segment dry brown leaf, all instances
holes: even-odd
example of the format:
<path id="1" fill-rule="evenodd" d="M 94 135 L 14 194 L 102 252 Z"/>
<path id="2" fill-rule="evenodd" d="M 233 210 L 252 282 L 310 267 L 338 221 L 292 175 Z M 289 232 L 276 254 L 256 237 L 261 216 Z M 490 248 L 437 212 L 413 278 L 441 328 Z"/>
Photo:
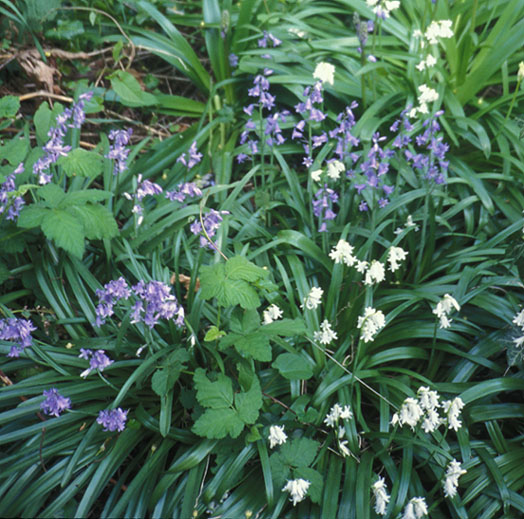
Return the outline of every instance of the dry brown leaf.
<path id="1" fill-rule="evenodd" d="M 59 70 L 43 62 L 37 48 L 33 48 L 20 52 L 17 57 L 17 60 L 28 76 L 35 79 L 38 82 L 44 84 L 49 92 L 53 92 L 54 82 L 54 76 L 55 74 L 59 75 Z"/>

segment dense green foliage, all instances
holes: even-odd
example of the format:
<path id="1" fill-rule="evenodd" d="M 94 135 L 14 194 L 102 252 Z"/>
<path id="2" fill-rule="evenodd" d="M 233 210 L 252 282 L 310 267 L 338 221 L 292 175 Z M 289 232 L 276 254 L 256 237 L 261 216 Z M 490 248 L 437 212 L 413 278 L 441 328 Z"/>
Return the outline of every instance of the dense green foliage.
<path id="1" fill-rule="evenodd" d="M 84 54 L 111 46 L 98 78 L 67 81 L 71 102 L 52 93 L 33 114 L 24 109 L 24 96 L 6 95 L 0 99 L 0 244 L 0 517 L 236 517 L 409 518 L 410 499 L 423 496 L 432 519 L 515 518 L 524 516 L 524 375 L 522 263 L 524 144 L 522 137 L 524 4 L 520 2 L 405 0 L 383 20 L 364 0 L 268 0 L 165 2 L 56 2 L 0 0 L 5 49 L 18 53 L 0 72 L 4 90 L 24 72 L 20 50 L 32 45 L 43 64 L 51 47 Z M 427 433 L 423 425 L 402 426 L 403 401 L 420 396 L 420 386 L 439 392 L 442 423 Z M 17 339 L 9 324 L 24 318 L 33 322 L 32 343 L 12 354 Z M 455 497 L 442 490 L 447 468 L 455 458 L 464 468 Z M 43 403 L 51 387 L 71 402 L 54 417 Z M 124 428 L 104 425 L 100 412 L 119 409 L 128 415 Z M 380 515 L 374 484 L 383 477 L 390 497 Z M 428 35 L 432 22 L 450 19 L 451 34 Z M 465 404 L 456 428 L 447 408 L 457 397 Z M 307 480 L 307 493 L 294 500 L 289 481 Z M 52 63 L 88 72 L 80 57 L 70 64 L 65 60 Z M 110 360 L 94 366 L 96 351 L 103 350 Z M 283 426 L 288 439 L 276 441 L 274 426 Z M 165 288 L 160 308 L 151 298 Z M 18 202 L 19 216 L 7 218 Z M 121 131 L 131 125 L 135 137 Z"/>

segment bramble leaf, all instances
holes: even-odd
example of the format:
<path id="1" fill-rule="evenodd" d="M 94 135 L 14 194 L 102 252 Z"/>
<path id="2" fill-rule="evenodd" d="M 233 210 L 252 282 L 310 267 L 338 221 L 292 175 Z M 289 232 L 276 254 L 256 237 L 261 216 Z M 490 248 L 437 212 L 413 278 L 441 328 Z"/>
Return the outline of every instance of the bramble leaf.
<path id="1" fill-rule="evenodd" d="M 225 438 L 228 434 L 233 438 L 238 437 L 244 428 L 244 422 L 240 419 L 236 410 L 229 408 L 224 409 L 208 409 L 200 416 L 192 427 L 192 431 L 197 435 L 211 439 L 220 439 Z"/>
<path id="2" fill-rule="evenodd" d="M 290 380 L 295 380 L 299 379 L 308 380 L 313 374 L 313 369 L 310 363 L 300 354 L 284 353 L 277 357 L 275 361 L 272 363 L 272 367 L 278 370 L 282 376 Z"/>
<path id="3" fill-rule="evenodd" d="M 17 223 L 19 227 L 28 229 L 29 228 L 40 227 L 46 215 L 49 213 L 49 209 L 40 206 L 36 204 L 30 206 L 24 207 L 19 215 Z"/>
<path id="4" fill-rule="evenodd" d="M 289 465 L 296 467 L 307 467 L 313 462 L 315 458 L 320 445 L 317 441 L 304 437 L 300 437 L 287 442 L 281 446 L 280 451 L 284 462 Z"/>
<path id="5" fill-rule="evenodd" d="M 87 204 L 82 206 L 72 206 L 65 209 L 80 220 L 83 226 L 86 238 L 91 239 L 98 239 L 111 238 L 118 235 L 118 226 L 111 212 L 105 206 L 91 204 Z"/>
<path id="6" fill-rule="evenodd" d="M 55 209 L 66 196 L 65 192 L 57 185 L 52 183 L 49 183 L 39 188 L 38 193 L 45 201 L 47 206 Z"/>
<path id="7" fill-rule="evenodd" d="M 18 96 L 7 95 L 0 98 L 0 118 L 11 118 L 15 117 L 20 107 L 20 102 Z"/>
<path id="8" fill-rule="evenodd" d="M 323 481 L 323 476 L 317 471 L 311 468 L 307 467 L 299 467 L 293 471 L 294 478 L 301 478 L 310 482 L 307 492 L 307 496 L 315 503 L 319 503 L 321 499 L 322 495 Z"/>
<path id="9" fill-rule="evenodd" d="M 84 250 L 84 230 L 80 221 L 69 213 L 63 210 L 53 209 L 45 217 L 41 226 L 42 230 L 48 239 L 52 239 L 57 245 L 78 258 L 82 257 Z"/>
<path id="10" fill-rule="evenodd" d="M 286 337 L 303 334 L 307 331 L 303 320 L 299 318 L 294 319 L 286 319 L 278 320 L 268 324 L 261 326 L 261 332 L 271 336 L 272 335 L 278 335 Z"/>
<path id="11" fill-rule="evenodd" d="M 254 282 L 261 278 L 264 278 L 268 276 L 268 271 L 261 268 L 252 263 L 242 256 L 234 256 L 227 261 L 225 265 L 225 271 L 226 277 L 235 280 L 242 280 L 252 282 Z"/>
<path id="12" fill-rule="evenodd" d="M 205 370 L 199 368 L 195 370 L 194 381 L 197 391 L 197 399 L 201 405 L 215 409 L 224 409 L 232 406 L 233 402 L 233 396 L 232 381 L 228 377 L 221 373 L 217 375 L 217 380 L 213 383 L 206 375 Z"/>
<path id="13" fill-rule="evenodd" d="M 112 192 L 96 189 L 83 189 L 85 190 L 69 192 L 63 199 L 60 203 L 60 207 L 63 207 L 83 205 L 89 202 L 97 202 L 109 199 L 112 195 Z"/>
<path id="14" fill-rule="evenodd" d="M 283 457 L 279 452 L 276 452 L 271 455 L 269 459 L 271 470 L 272 477 L 275 489 L 279 491 L 281 490 L 289 476 L 290 470 L 290 466 L 286 464 Z"/>
<path id="15" fill-rule="evenodd" d="M 259 381 L 257 377 L 253 377 L 251 388 L 246 392 L 236 394 L 235 399 L 235 406 L 242 421 L 247 424 L 251 424 L 255 423 L 259 415 L 259 410 L 262 406 L 262 394 Z"/>
<path id="16" fill-rule="evenodd" d="M 60 157 L 57 163 L 68 177 L 75 176 L 80 176 L 94 178 L 102 172 L 103 166 L 102 156 L 95 152 L 77 148 L 69 153 L 67 156 Z"/>

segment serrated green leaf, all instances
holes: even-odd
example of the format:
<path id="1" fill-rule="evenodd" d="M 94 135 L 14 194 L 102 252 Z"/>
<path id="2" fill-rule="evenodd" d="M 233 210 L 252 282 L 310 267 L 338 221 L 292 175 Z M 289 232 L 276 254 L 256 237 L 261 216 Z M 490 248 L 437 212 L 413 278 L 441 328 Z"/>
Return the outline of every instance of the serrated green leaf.
<path id="1" fill-rule="evenodd" d="M 57 209 L 53 209 L 46 214 L 41 226 L 44 233 L 48 239 L 52 239 L 57 245 L 78 258 L 82 257 L 85 248 L 84 241 L 84 230 L 80 221 L 72 215 L 65 211 Z"/>
<path id="2" fill-rule="evenodd" d="M 6 95 L 8 96 L 3 96 L 0 100 L 0 118 L 11 118 L 15 117 L 20 107 L 20 102 L 18 97 L 10 95 Z"/>
<path id="3" fill-rule="evenodd" d="M 247 282 L 239 279 L 235 280 L 231 279 L 226 279 L 221 283 L 223 288 L 223 297 L 217 296 L 218 302 L 223 306 L 234 306 L 239 305 L 245 309 L 254 309 L 260 306 L 261 302 L 255 289 L 250 286 Z"/>
<path id="4" fill-rule="evenodd" d="M 37 136 L 40 141 L 43 142 L 47 141 L 48 136 L 48 132 L 56 117 L 59 114 L 63 111 L 64 107 L 60 103 L 56 103 L 51 111 L 47 102 L 43 102 L 39 107 L 35 114 L 33 119 Z"/>
<path id="5" fill-rule="evenodd" d="M 41 226 L 42 223 L 45 217 L 50 211 L 48 208 L 44 208 L 40 206 L 35 204 L 36 205 L 27 206 L 23 208 L 18 218 L 17 223 L 19 227 L 28 229 Z"/>
<path id="6" fill-rule="evenodd" d="M 245 357 L 260 361 L 269 362 L 272 357 L 272 352 L 269 340 L 265 335 L 256 332 L 250 334 L 230 333 L 221 339 L 219 345 L 219 350 L 224 350 L 233 345 L 239 353 Z"/>
<path id="7" fill-rule="evenodd" d="M 109 199 L 112 195 L 111 191 L 107 191 L 96 189 L 83 189 L 85 190 L 71 192 L 67 193 L 66 197 L 61 201 L 60 205 L 61 209 L 69 206 L 74 206 L 83 205 L 89 202 L 97 202 Z"/>
<path id="8" fill-rule="evenodd" d="M 279 491 L 281 490 L 289 476 L 290 472 L 290 466 L 286 464 L 283 457 L 279 452 L 276 452 L 271 455 L 269 459 L 271 470 L 272 477 L 274 484 L 275 488 Z"/>
<path id="9" fill-rule="evenodd" d="M 226 335 L 226 332 L 222 330 L 219 330 L 219 328 L 215 326 L 211 326 L 209 330 L 207 332 L 204 338 L 205 343 L 206 342 L 211 342 L 220 338 Z"/>
<path id="10" fill-rule="evenodd" d="M 29 139 L 24 137 L 20 138 L 16 137 L 8 141 L 2 146 L 0 148 L 0 157 L 8 161 L 10 165 L 15 166 L 19 164 L 24 161 L 29 151 Z"/>
<path id="11" fill-rule="evenodd" d="M 212 266 L 205 266 L 201 267 L 199 276 L 200 286 L 200 296 L 206 300 L 217 296 L 223 292 L 221 283 L 225 278 L 225 272 L 224 265 L 219 263 Z"/>
<path id="12" fill-rule="evenodd" d="M 259 410 L 262 406 L 262 394 L 259 381 L 257 377 L 253 377 L 251 388 L 246 392 L 239 393 L 235 395 L 235 406 L 239 416 L 242 421 L 247 424 L 251 424 L 255 423 L 259 415 Z"/>
<path id="13" fill-rule="evenodd" d="M 197 392 L 197 399 L 201 405 L 215 409 L 223 409 L 233 406 L 233 392 L 231 379 L 222 373 L 218 374 L 216 382 L 212 382 L 206 375 L 205 370 L 199 368 L 195 370 L 194 381 Z"/>
<path id="14" fill-rule="evenodd" d="M 301 379 L 308 380 L 313 374 L 313 369 L 310 363 L 302 356 L 298 354 L 284 353 L 277 357 L 275 361 L 272 363 L 272 367 L 278 370 L 282 376 L 290 380 L 296 380 Z"/>
<path id="15" fill-rule="evenodd" d="M 253 333 L 247 335 L 238 337 L 235 342 L 235 347 L 240 354 L 251 356 L 254 360 L 258 360 L 264 362 L 269 362 L 272 358 L 272 350 L 268 338 L 262 334 L 258 333 Z"/>
<path id="16" fill-rule="evenodd" d="M 79 148 L 77 148 L 66 155 L 60 157 L 57 163 L 68 177 L 78 176 L 94 178 L 102 172 L 103 168 L 103 157 L 94 151 L 89 151 Z"/>
<path id="17" fill-rule="evenodd" d="M 89 239 L 100 239 L 111 238 L 118 235 L 118 226 L 111 212 L 105 206 L 91 204 L 87 204 L 82 206 L 71 206 L 66 208 L 66 210 L 81 221 L 84 229 L 85 237 Z"/>
<path id="18" fill-rule="evenodd" d="M 301 437 L 288 441 L 281 446 L 280 450 L 284 463 L 285 463 L 294 467 L 308 467 L 314 460 L 320 445 L 317 441 L 305 437 Z"/>
<path id="19" fill-rule="evenodd" d="M 286 319 L 278 320 L 268 324 L 261 326 L 261 333 L 268 335 L 278 335 L 286 337 L 304 334 L 306 331 L 306 327 L 303 319 L 298 318 L 294 319 Z"/>
<path id="20" fill-rule="evenodd" d="M 252 282 L 254 282 L 261 278 L 264 278 L 268 276 L 268 271 L 261 268 L 252 263 L 243 256 L 234 256 L 227 261 L 225 265 L 225 271 L 226 277 L 235 280 L 242 280 Z"/>
<path id="21" fill-rule="evenodd" d="M 322 495 L 323 483 L 323 476 L 317 471 L 311 468 L 307 467 L 299 467 L 293 471 L 293 475 L 295 479 L 300 478 L 309 481 L 310 485 L 307 491 L 307 495 L 311 501 L 315 503 L 319 503 L 321 499 Z"/>
<path id="22" fill-rule="evenodd" d="M 151 386 L 153 390 L 157 395 L 161 397 L 166 396 L 178 379 L 180 375 L 182 369 L 182 365 L 178 364 L 171 367 L 166 367 L 156 370 L 152 377 L 151 382 Z"/>
<path id="23" fill-rule="evenodd" d="M 238 437 L 244 428 L 244 423 L 239 417 L 237 413 L 234 409 L 229 408 L 225 409 L 208 409 L 198 418 L 191 430 L 197 435 L 211 439 L 220 439 L 225 438 L 228 434 L 233 438 Z"/>
<path id="24" fill-rule="evenodd" d="M 52 183 L 49 183 L 39 188 L 38 193 L 45 201 L 48 206 L 52 208 L 56 208 L 65 197 L 66 195 L 64 191 L 57 185 Z"/>
<path id="25" fill-rule="evenodd" d="M 120 100 L 124 105 L 132 107 L 150 106 L 158 103 L 155 96 L 149 93 L 143 91 L 139 83 L 130 73 L 121 70 L 115 72 L 110 78 L 112 88 L 120 98 Z"/>

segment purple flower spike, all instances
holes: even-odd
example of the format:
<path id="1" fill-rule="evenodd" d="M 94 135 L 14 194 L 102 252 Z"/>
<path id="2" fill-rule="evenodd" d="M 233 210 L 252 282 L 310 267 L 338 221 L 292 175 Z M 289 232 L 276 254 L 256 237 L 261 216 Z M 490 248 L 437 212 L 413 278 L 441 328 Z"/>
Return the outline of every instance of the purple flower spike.
<path id="1" fill-rule="evenodd" d="M 112 410 L 101 410 L 96 421 L 104 427 L 104 431 L 112 431 L 110 432 L 118 431 L 120 432 L 124 430 L 127 417 L 129 410 L 122 410 L 120 407 Z"/>
<path id="2" fill-rule="evenodd" d="M 19 357 L 20 353 L 27 347 L 32 346 L 32 339 L 31 332 L 37 329 L 30 320 L 15 318 L 9 318 L 5 319 L 0 319 L 0 339 L 14 343 L 7 357 Z"/>
<path id="3" fill-rule="evenodd" d="M 315 193 L 312 203 L 314 215 L 319 218 L 319 232 L 327 232 L 327 226 L 325 220 L 332 220 L 336 217 L 336 213 L 333 210 L 333 204 L 338 203 L 338 194 L 332 189 L 327 187 L 327 184 L 323 184 L 325 185 Z"/>
<path id="4" fill-rule="evenodd" d="M 0 186 L 0 215 L 4 213 L 7 208 L 7 214 L 6 219 L 16 221 L 22 207 L 25 203 L 22 197 L 15 194 L 16 189 L 15 180 L 16 176 L 24 171 L 24 166 L 21 162 L 12 174 L 7 175 L 4 182 Z"/>
<path id="5" fill-rule="evenodd" d="M 109 148 L 109 152 L 106 156 L 107 159 L 115 160 L 113 174 L 123 173 L 127 167 L 127 159 L 130 151 L 127 147 L 132 133 L 132 129 L 125 130 L 111 130 L 107 138 L 114 143 Z"/>
<path id="6" fill-rule="evenodd" d="M 66 108 L 63 112 L 56 117 L 55 126 L 50 129 L 48 133 L 49 140 L 43 148 L 45 154 L 33 164 L 33 173 L 38 176 L 39 183 L 43 185 L 48 183 L 52 180 L 52 175 L 49 171 L 50 166 L 55 163 L 62 156 L 66 156 L 72 147 L 64 145 L 64 138 L 69 128 L 80 128 L 85 120 L 85 104 L 92 96 L 93 92 L 87 92 L 79 96 L 79 100 L 70 108 Z M 69 123 L 72 118 L 73 122 Z"/>
<path id="7" fill-rule="evenodd" d="M 211 238 L 215 235 L 217 230 L 220 226 L 223 219 L 222 215 L 229 214 L 229 211 L 218 211 L 211 209 L 203 218 L 204 227 L 209 238 Z M 198 235 L 202 233 L 202 226 L 199 220 L 195 220 L 190 227 L 190 229 L 193 234 Z M 200 246 L 205 247 L 214 248 L 208 241 L 206 237 L 201 235 L 200 238 Z"/>
<path id="8" fill-rule="evenodd" d="M 237 55 L 233 53 L 230 53 L 228 59 L 229 57 L 229 63 L 232 68 L 236 68 L 238 65 L 239 59 Z"/>
<path id="9" fill-rule="evenodd" d="M 184 153 L 178 157 L 177 162 L 181 162 L 184 165 L 189 169 L 191 169 L 202 160 L 202 154 L 197 151 L 197 144 L 195 140 L 191 145 L 188 151 L 189 157 Z"/>
<path id="10" fill-rule="evenodd" d="M 79 375 L 83 378 L 87 377 L 91 371 L 98 370 L 101 372 L 115 361 L 112 360 L 106 355 L 104 350 L 95 350 L 94 352 L 91 350 L 87 350 L 82 348 L 79 357 L 87 360 L 89 359 L 90 367 L 83 372 Z"/>
<path id="11" fill-rule="evenodd" d="M 47 398 L 41 403 L 40 407 L 45 414 L 57 417 L 65 410 L 71 408 L 71 402 L 70 398 L 63 397 L 58 391 L 57 389 L 53 388 L 51 389 L 43 391 L 43 396 Z"/>

